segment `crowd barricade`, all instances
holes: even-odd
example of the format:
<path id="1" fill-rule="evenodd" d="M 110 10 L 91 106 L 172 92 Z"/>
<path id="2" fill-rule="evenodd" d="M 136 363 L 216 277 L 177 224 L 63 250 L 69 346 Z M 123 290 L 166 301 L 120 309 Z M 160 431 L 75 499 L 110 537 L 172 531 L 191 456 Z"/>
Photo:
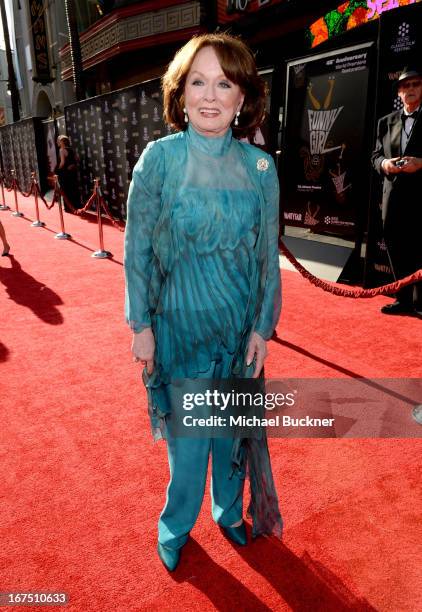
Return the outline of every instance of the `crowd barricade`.
<path id="1" fill-rule="evenodd" d="M 31 224 L 37 228 L 46 225 L 40 221 L 38 200 L 41 199 L 47 208 L 51 209 L 56 203 L 59 210 L 59 216 L 61 231 L 54 236 L 58 239 L 67 239 L 71 238 L 70 234 L 66 233 L 64 225 L 63 206 L 63 200 L 72 214 L 81 215 L 88 212 L 96 213 L 99 237 L 99 249 L 91 255 L 96 258 L 108 258 L 113 255 L 104 248 L 103 221 L 102 212 L 119 231 L 124 231 L 124 226 L 114 219 L 104 198 L 97 177 L 94 181 L 93 192 L 81 209 L 75 208 L 61 188 L 57 175 L 55 175 L 53 198 L 50 205 L 45 199 L 41 192 L 35 172 L 31 172 L 31 184 L 29 192 L 24 192 L 20 189 L 15 176 L 15 170 L 11 170 L 10 184 L 8 184 L 6 176 L 0 173 L 0 183 L 2 195 L 2 202 L 0 210 L 6 210 L 10 208 L 5 204 L 4 189 L 14 192 L 15 207 L 14 216 L 24 216 L 19 210 L 17 195 L 18 190 L 23 197 L 34 196 L 35 204 L 36 220 Z M 282 253 L 298 272 L 313 285 L 335 295 L 350 298 L 371 298 L 380 295 L 391 295 L 396 293 L 401 289 L 406 286 L 422 280 L 422 268 L 403 279 L 379 287 L 368 289 L 357 287 L 346 287 L 340 284 L 326 281 L 314 276 L 300 264 L 282 241 L 280 244 Z"/>
<path id="2" fill-rule="evenodd" d="M 11 175 L 10 184 L 8 185 L 5 177 L 3 177 L 4 186 L 6 187 L 7 191 L 11 192 L 13 191 L 14 195 L 15 209 L 13 213 L 12 211 L 12 216 L 19 217 L 25 216 L 19 211 L 19 207 L 17 195 L 18 187 L 14 169 L 11 169 Z"/>
<path id="3" fill-rule="evenodd" d="M 99 258 L 108 258 L 112 256 L 112 254 L 104 248 L 103 223 L 103 218 L 101 213 L 104 212 L 106 216 L 119 231 L 124 231 L 124 227 L 113 218 L 102 194 L 98 177 L 94 181 L 94 185 L 93 192 L 87 201 L 81 209 L 76 209 L 63 191 L 62 194 L 67 206 L 74 214 L 81 215 L 89 211 L 89 209 L 96 214 L 99 234 L 99 249 L 92 254 L 92 257 Z"/>
<path id="4" fill-rule="evenodd" d="M 1 198 L 2 196 L 0 207 L 0 211 L 5 211 L 10 210 L 10 207 L 6 204 L 4 190 L 4 176 L 2 172 L 0 170 L 0 180 L 1 194 Z"/>
<path id="5" fill-rule="evenodd" d="M 281 249 L 282 253 L 298 272 L 313 285 L 335 295 L 350 298 L 371 298 L 380 295 L 390 295 L 394 294 L 404 287 L 418 281 L 422 281 L 422 269 L 421 269 L 406 277 L 389 284 L 374 288 L 369 289 L 365 289 L 357 287 L 346 287 L 343 285 L 326 281 L 314 276 L 299 263 L 283 242 L 281 242 Z"/>
<path id="6" fill-rule="evenodd" d="M 54 192 L 51 206 L 49 207 L 47 203 L 46 204 L 47 208 L 52 208 L 52 207 L 56 201 L 59 212 L 59 219 L 61 231 L 55 235 L 55 238 L 61 240 L 67 240 L 71 238 L 71 234 L 67 233 L 65 230 L 63 210 L 62 195 L 62 191 L 60 185 L 58 175 L 54 175 Z"/>
<path id="7" fill-rule="evenodd" d="M 72 214 L 81 215 L 88 212 L 96 214 L 99 234 L 99 249 L 92 254 L 92 257 L 99 258 L 108 258 L 112 256 L 110 252 L 106 250 L 104 246 L 103 223 L 103 213 L 119 231 L 124 231 L 124 226 L 115 219 L 114 219 L 102 194 L 99 184 L 99 179 L 94 179 L 94 185 L 92 194 L 82 208 L 75 208 L 62 189 L 57 175 L 54 176 L 54 184 L 53 197 L 50 205 L 46 200 L 42 194 L 35 172 L 31 172 L 31 179 L 29 192 L 25 192 L 20 188 L 16 179 L 15 170 L 11 170 L 10 182 L 8 183 L 6 176 L 0 173 L 0 182 L 2 193 L 2 200 L 4 204 L 0 206 L 0 210 L 10 210 L 5 202 L 4 193 L 4 187 L 10 192 L 14 191 L 15 210 L 12 214 L 15 216 L 24 216 L 19 210 L 18 197 L 18 192 L 24 197 L 34 196 L 35 213 L 36 219 L 31 225 L 35 227 L 43 227 L 46 225 L 40 220 L 39 203 L 39 199 L 43 202 L 47 209 L 51 210 L 56 203 L 59 211 L 59 219 L 61 231 L 55 235 L 55 238 L 63 240 L 70 239 L 72 236 L 65 231 L 63 209 L 63 202 L 65 202 L 67 207 Z"/>

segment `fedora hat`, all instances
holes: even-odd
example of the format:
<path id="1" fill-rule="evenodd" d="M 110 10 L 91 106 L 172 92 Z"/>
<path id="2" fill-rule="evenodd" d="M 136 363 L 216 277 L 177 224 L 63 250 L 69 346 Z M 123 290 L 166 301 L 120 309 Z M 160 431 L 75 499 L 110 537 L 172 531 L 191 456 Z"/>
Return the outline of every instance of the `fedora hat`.
<path id="1" fill-rule="evenodd" d="M 404 70 L 403 70 L 394 84 L 394 88 L 397 90 L 400 83 L 409 78 L 413 78 L 418 77 L 422 78 L 422 71 L 416 69 L 404 68 Z"/>

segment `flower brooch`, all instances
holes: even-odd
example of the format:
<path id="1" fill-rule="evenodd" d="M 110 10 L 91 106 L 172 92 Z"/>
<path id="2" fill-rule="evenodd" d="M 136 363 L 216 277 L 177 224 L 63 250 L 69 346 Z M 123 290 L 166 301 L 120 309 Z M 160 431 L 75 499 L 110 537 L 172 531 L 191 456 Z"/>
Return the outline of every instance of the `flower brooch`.
<path id="1" fill-rule="evenodd" d="M 264 158 L 260 158 L 257 162 L 257 169 L 262 172 L 267 170 L 269 166 L 269 164 L 268 160 Z"/>

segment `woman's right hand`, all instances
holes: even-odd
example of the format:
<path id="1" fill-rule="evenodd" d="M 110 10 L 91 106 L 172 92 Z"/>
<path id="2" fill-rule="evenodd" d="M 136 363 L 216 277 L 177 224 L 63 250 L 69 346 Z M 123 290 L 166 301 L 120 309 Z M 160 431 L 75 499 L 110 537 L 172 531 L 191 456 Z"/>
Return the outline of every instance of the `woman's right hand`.
<path id="1" fill-rule="evenodd" d="M 149 327 L 138 333 L 133 333 L 132 348 L 132 352 L 135 362 L 141 361 L 145 363 L 146 365 L 148 375 L 151 375 L 154 369 L 155 339 L 151 328 Z"/>

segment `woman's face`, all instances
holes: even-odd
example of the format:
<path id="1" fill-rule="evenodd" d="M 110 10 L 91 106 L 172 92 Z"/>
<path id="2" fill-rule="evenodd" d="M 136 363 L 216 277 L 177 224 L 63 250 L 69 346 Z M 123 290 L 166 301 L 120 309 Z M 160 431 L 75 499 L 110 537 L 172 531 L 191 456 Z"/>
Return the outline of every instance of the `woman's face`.
<path id="1" fill-rule="evenodd" d="M 203 48 L 197 53 L 187 76 L 184 94 L 185 106 L 190 122 L 197 132 L 205 136 L 212 137 L 222 136 L 228 129 L 237 111 L 240 111 L 244 98 L 239 86 L 231 82 L 224 74 L 216 53 L 210 45 Z"/>

